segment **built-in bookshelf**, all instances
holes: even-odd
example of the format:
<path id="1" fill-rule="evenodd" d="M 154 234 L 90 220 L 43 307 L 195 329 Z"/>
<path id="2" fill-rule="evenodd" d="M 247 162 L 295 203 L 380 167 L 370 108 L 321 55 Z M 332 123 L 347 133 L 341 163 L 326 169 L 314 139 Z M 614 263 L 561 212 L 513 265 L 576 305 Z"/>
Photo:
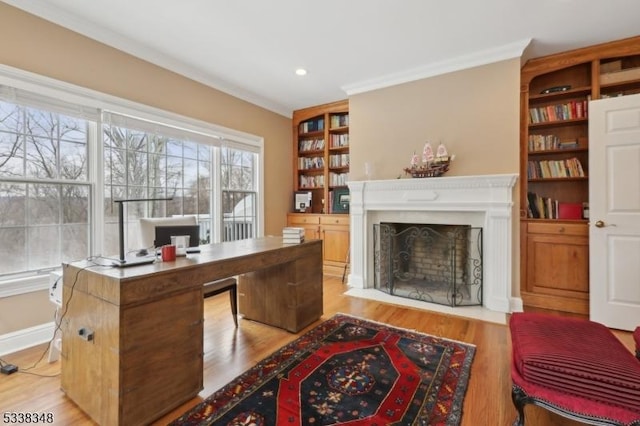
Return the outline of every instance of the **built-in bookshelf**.
<path id="1" fill-rule="evenodd" d="M 349 146 L 349 123 L 348 100 L 293 111 L 294 143 L 294 191 L 308 191 L 312 193 L 311 213 L 332 213 L 332 199 L 333 191 L 338 188 L 346 188 L 349 172 L 350 163 Z"/>
<path id="2" fill-rule="evenodd" d="M 640 93 L 640 36 L 530 60 L 521 69 L 520 157 L 521 255 L 521 294 L 525 307 L 549 309 L 584 314 L 589 313 L 589 145 L 594 142 L 589 140 L 589 101 L 603 98 Z"/>

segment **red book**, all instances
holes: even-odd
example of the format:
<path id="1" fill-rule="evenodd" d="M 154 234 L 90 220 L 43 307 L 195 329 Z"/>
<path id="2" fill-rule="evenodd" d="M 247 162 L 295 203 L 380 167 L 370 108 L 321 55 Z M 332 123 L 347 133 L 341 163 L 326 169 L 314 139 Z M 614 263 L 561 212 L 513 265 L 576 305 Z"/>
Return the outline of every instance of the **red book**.
<path id="1" fill-rule="evenodd" d="M 578 220 L 582 219 L 582 203 L 559 203 L 558 208 L 558 219 L 563 219 Z"/>

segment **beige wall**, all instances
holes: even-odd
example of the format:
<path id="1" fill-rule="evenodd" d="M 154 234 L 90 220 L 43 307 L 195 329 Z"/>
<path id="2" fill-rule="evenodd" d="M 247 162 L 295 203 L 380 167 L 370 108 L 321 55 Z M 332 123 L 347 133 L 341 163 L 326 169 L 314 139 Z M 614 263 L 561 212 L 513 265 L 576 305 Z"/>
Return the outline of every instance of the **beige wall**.
<path id="1" fill-rule="evenodd" d="M 350 98 L 351 179 L 364 179 L 364 162 L 371 163 L 373 179 L 391 179 L 402 175 L 413 152 L 420 152 L 428 139 L 435 147 L 441 140 L 456 157 L 448 176 L 477 174 L 518 173 L 519 60 L 515 59 L 357 95 Z M 292 155 L 291 123 L 289 119 L 215 90 L 40 19 L 0 2 L 0 35 L 4 41 L 0 47 L 0 63 L 212 123 L 263 137 L 265 141 L 265 186 L 266 234 L 279 234 L 291 206 L 292 176 L 290 159 Z M 51 321 L 53 310 L 44 291 L 34 294 L 0 299 L 0 334 Z M 517 225 L 514 220 L 514 295 L 517 291 Z"/>
<path id="2" fill-rule="evenodd" d="M 352 96 L 350 100 L 350 179 L 365 180 L 365 163 L 369 163 L 371 179 L 394 179 L 398 177 L 407 177 L 403 169 L 408 166 L 413 152 L 421 154 L 425 142 L 429 141 L 435 149 L 440 142 L 445 144 L 450 154 L 456 155 L 447 176 L 519 173 L 519 111 L 520 59 L 513 59 Z M 513 228 L 512 295 L 519 295 L 519 193 L 517 185 L 514 191 Z"/>
<path id="3" fill-rule="evenodd" d="M 179 114 L 263 137 L 265 148 L 265 209 L 266 215 L 265 234 L 279 234 L 286 221 L 286 214 L 291 207 L 291 195 L 293 188 L 291 177 L 292 135 L 290 119 L 238 99 L 119 51 L 0 2 L 0 63 Z M 46 292 L 39 292 L 38 302 L 30 295 L 0 299 L 0 335 L 15 330 L 51 321 L 52 310 L 38 309 L 47 299 Z M 25 318 L 24 312 L 33 312 L 30 318 Z M 17 323 L 14 317 L 22 318 Z"/>
<path id="4" fill-rule="evenodd" d="M 372 170 L 372 179 L 393 179 L 399 176 L 406 177 L 403 168 L 408 167 L 413 152 L 421 154 L 425 142 L 429 141 L 435 149 L 440 142 L 445 144 L 450 154 L 457 155 L 447 176 L 511 173 L 519 173 L 519 98 L 520 64 L 519 59 L 506 61 L 447 74 L 353 96 L 349 99 L 350 107 L 350 179 L 355 180 L 364 180 L 364 163 L 370 163 Z"/>

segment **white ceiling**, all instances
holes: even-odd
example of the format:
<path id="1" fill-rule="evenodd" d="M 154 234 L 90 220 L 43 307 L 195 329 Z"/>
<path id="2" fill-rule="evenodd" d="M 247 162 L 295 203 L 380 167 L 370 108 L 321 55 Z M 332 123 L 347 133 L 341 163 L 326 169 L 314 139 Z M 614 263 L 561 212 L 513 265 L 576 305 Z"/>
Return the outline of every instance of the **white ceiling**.
<path id="1" fill-rule="evenodd" d="M 526 46 L 525 57 L 536 57 L 640 34 L 640 0 L 248 0 L 3 0 L 7 3 L 141 58 L 286 116 L 290 116 L 292 110 L 342 99 L 352 94 L 452 71 L 520 56 Z M 309 74 L 304 77 L 295 76 L 294 69 L 305 67 Z"/>

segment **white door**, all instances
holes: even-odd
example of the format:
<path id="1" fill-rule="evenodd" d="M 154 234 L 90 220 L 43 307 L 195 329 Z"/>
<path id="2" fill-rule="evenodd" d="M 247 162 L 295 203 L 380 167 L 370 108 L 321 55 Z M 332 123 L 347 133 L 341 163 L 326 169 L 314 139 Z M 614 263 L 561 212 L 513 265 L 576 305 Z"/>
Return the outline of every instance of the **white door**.
<path id="1" fill-rule="evenodd" d="M 589 196 L 590 218 L 589 232 L 590 238 L 590 319 L 615 329 L 632 330 L 640 324 L 640 94 L 593 101 L 589 103 Z"/>

